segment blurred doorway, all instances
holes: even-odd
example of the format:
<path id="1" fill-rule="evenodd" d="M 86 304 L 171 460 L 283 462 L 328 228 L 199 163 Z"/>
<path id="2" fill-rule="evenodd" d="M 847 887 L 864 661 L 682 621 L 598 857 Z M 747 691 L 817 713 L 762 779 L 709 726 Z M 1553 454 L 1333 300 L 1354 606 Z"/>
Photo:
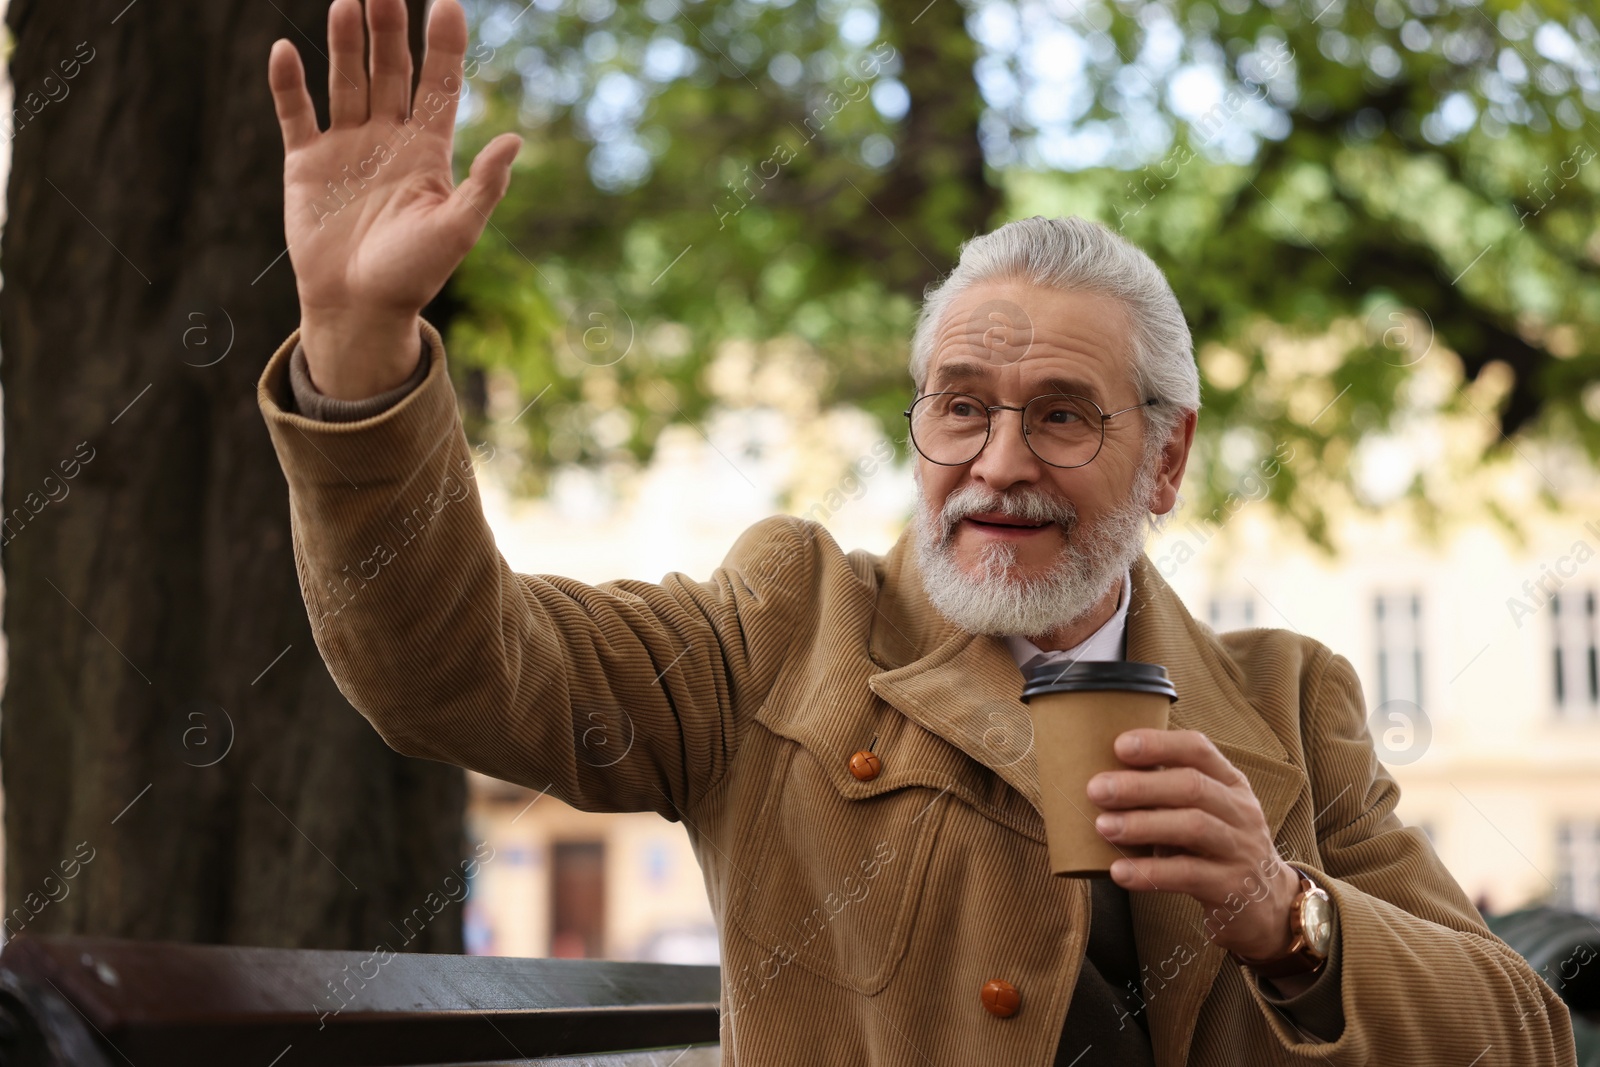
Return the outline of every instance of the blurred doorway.
<path id="1" fill-rule="evenodd" d="M 555 842 L 552 853 L 552 911 L 550 956 L 569 958 L 597 958 L 603 955 L 605 909 L 604 886 L 604 843 L 598 840 Z"/>

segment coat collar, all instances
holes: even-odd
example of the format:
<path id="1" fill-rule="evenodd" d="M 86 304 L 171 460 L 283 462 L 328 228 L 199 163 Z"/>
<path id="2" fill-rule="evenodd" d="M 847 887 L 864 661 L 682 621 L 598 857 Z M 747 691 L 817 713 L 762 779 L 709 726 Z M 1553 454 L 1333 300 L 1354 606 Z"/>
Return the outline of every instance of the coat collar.
<path id="1" fill-rule="evenodd" d="M 1021 702 L 1022 674 L 1002 637 L 965 632 L 938 613 L 927 597 L 916 560 L 914 523 L 909 525 L 884 559 L 870 642 L 871 657 L 881 670 L 868 677 L 871 690 L 920 726 L 940 736 L 1004 779 L 1038 811 L 1039 786 L 1026 705 Z M 1248 702 L 1234 679 L 1239 669 L 1212 633 L 1198 624 L 1149 559 L 1143 554 L 1134 562 L 1126 636 L 1127 659 L 1165 665 L 1179 695 L 1170 712 L 1170 728 L 1201 730 L 1248 779 L 1275 838 L 1305 780 L 1266 721 Z M 1158 1064 L 1184 1063 L 1198 1012 L 1226 955 L 1206 938 L 1202 906 L 1186 895 L 1158 890 L 1136 890 L 1129 893 L 1138 955 L 1150 982 L 1144 991 L 1155 1057 Z M 1087 892 L 1075 897 L 1087 926 Z"/>

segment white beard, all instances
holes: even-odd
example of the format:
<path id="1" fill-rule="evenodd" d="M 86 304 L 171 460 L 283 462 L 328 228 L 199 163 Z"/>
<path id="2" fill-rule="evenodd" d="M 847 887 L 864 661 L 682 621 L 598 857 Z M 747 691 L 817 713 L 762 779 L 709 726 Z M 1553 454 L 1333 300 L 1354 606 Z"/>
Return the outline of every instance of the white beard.
<path id="1" fill-rule="evenodd" d="M 940 513 L 935 515 L 922 489 L 920 468 L 914 469 L 919 495 L 913 531 L 918 560 L 929 601 L 942 615 L 964 630 L 979 634 L 1041 636 L 1079 621 L 1105 596 L 1143 550 L 1150 513 L 1148 506 L 1156 481 L 1158 453 L 1137 470 L 1129 498 L 1092 526 L 1080 526 L 1074 505 L 1035 487 L 1004 496 L 972 483 L 950 492 Z M 1054 521 L 1066 540 L 1052 566 L 1041 576 L 1027 579 L 1016 577 L 1017 545 L 997 540 L 985 546 L 978 561 L 979 575 L 969 575 L 956 559 L 952 533 L 962 516 L 996 510 L 1029 522 Z"/>

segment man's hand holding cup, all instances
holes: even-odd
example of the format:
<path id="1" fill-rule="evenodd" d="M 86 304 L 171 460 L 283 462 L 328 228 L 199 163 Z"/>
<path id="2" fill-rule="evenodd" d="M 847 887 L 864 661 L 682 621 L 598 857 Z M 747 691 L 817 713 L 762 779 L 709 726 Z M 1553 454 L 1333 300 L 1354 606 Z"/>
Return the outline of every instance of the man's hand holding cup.
<path id="1" fill-rule="evenodd" d="M 1110 877 L 1130 891 L 1159 890 L 1185 893 L 1199 902 L 1208 917 L 1220 913 L 1227 921 L 1207 926 L 1215 945 L 1256 960 L 1279 956 L 1290 947 L 1289 911 L 1300 888 L 1298 874 L 1279 857 L 1260 805 L 1246 776 L 1220 753 L 1208 736 L 1198 731 L 1137 728 L 1118 734 L 1113 745 L 1116 758 L 1136 769 L 1102 771 L 1087 782 L 1087 799 L 1103 811 L 1094 821 L 1101 836 L 1118 847 L 1153 846 L 1154 856 L 1121 856 L 1110 865 Z"/>

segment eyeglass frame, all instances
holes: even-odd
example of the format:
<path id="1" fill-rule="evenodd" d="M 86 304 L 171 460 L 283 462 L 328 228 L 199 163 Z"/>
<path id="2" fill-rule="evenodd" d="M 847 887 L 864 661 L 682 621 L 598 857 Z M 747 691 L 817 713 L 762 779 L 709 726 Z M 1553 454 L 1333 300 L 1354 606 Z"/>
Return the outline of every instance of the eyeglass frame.
<path id="1" fill-rule="evenodd" d="M 1062 393 L 1042 394 L 1032 398 L 1022 406 L 1006 405 L 985 405 L 981 398 L 968 393 L 952 390 L 943 390 L 936 393 L 919 394 L 902 414 L 908 419 L 908 438 L 919 455 L 936 465 L 951 466 L 962 466 L 975 461 L 982 453 L 993 436 L 993 412 L 1000 410 L 1013 410 L 1023 413 L 1036 401 L 1057 397 L 1065 397 L 1086 402 L 1100 414 L 1100 439 L 1094 452 L 1083 462 L 1070 465 L 1055 464 L 1041 456 L 1032 445 L 1025 417 L 1019 418 L 1025 444 L 1040 462 L 1058 469 L 1074 469 L 1087 465 L 1095 459 L 1103 448 L 1105 439 L 1104 424 L 1117 415 L 1155 405 L 1161 402 L 1159 397 L 1151 397 L 1141 403 L 1106 414 L 1093 399 L 1076 394 Z M 911 416 L 917 404 L 930 397 L 942 395 L 969 397 L 985 410 L 987 426 L 984 441 L 968 460 L 950 463 L 936 460 L 928 456 L 916 442 Z"/>

